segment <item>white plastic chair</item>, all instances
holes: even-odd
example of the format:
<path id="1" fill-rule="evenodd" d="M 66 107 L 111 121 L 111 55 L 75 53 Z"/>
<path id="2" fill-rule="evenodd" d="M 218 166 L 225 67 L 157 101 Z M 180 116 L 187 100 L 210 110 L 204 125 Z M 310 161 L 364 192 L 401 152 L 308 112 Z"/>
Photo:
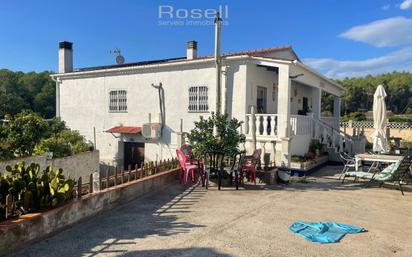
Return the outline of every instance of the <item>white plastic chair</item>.
<path id="1" fill-rule="evenodd" d="M 355 158 L 350 156 L 350 155 L 345 152 L 339 152 L 339 156 L 344 166 L 340 174 L 339 179 L 341 179 L 342 175 L 343 175 L 351 169 L 355 170 L 356 166 Z"/>

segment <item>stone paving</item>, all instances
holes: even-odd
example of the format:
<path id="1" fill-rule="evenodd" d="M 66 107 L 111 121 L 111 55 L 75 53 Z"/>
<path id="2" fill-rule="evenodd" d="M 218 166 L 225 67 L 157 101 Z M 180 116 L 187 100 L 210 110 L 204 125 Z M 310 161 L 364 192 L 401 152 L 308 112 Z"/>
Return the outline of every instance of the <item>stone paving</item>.
<path id="1" fill-rule="evenodd" d="M 306 182 L 271 186 L 259 185 L 249 185 L 238 191 L 227 187 L 220 191 L 212 186 L 208 191 L 197 185 L 185 190 L 182 185 L 176 184 L 162 191 L 156 192 L 78 224 L 54 236 L 28 247 L 17 253 L 15 257 L 26 256 L 37 257 L 54 256 L 58 257 L 67 256 L 73 257 L 82 256 L 213 256 L 346 256 L 412 256 L 412 193 L 407 191 L 403 197 L 398 190 L 385 188 L 364 188 L 362 184 L 346 183 L 342 185 L 339 181 L 328 176 L 341 167 L 327 166 L 307 178 Z M 311 243 L 288 231 L 288 226 L 297 220 L 312 221 L 333 221 L 365 227 L 369 232 L 346 236 L 337 244 L 323 244 Z"/>

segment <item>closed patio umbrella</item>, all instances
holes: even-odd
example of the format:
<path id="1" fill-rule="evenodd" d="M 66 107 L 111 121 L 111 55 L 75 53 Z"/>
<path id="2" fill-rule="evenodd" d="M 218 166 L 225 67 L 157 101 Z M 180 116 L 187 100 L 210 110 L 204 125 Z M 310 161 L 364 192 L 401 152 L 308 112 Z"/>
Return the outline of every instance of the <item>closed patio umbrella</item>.
<path id="1" fill-rule="evenodd" d="M 388 151 L 388 145 L 385 130 L 384 132 L 386 120 L 386 109 L 385 98 L 387 95 L 383 86 L 379 85 L 374 93 L 373 110 L 374 127 L 374 131 L 371 137 L 373 141 L 373 152 L 379 152 L 383 153 Z"/>

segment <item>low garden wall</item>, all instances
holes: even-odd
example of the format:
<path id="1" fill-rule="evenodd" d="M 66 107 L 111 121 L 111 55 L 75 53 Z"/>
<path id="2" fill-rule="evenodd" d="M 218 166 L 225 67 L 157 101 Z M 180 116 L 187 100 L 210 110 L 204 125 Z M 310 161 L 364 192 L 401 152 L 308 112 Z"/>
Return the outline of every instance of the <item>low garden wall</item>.
<path id="1" fill-rule="evenodd" d="M 178 167 L 170 170 L 164 171 L 140 178 L 137 172 L 134 175 L 136 180 L 128 181 L 134 178 L 131 173 L 125 174 L 121 174 L 121 181 L 123 181 L 123 177 L 127 175 L 127 182 L 123 184 L 113 186 L 97 192 L 87 194 L 76 199 L 72 200 L 57 208 L 39 213 L 32 213 L 24 215 L 19 218 L 6 221 L 0 224 L 0 254 L 1 256 L 10 254 L 34 241 L 40 240 L 69 226 L 84 219 L 89 218 L 103 211 L 108 210 L 118 205 L 132 200 L 146 193 L 156 190 L 162 189 L 166 186 L 177 181 L 179 172 Z M 118 180 L 117 173 L 114 184 Z M 143 168 L 142 172 L 146 172 Z"/>
<path id="2" fill-rule="evenodd" d="M 63 174 L 67 177 L 73 178 L 75 180 L 80 177 L 86 177 L 90 174 L 96 171 L 99 171 L 99 151 L 95 151 L 85 152 L 76 154 L 76 155 L 59 158 L 48 159 L 46 156 L 36 156 L 21 158 L 16 159 L 7 161 L 0 161 L 0 172 L 4 171 L 8 165 L 13 166 L 17 163 L 23 161 L 27 164 L 33 163 L 38 163 L 41 167 L 45 167 L 51 165 L 56 169 L 63 168 Z"/>
<path id="3" fill-rule="evenodd" d="M 366 137 L 366 141 L 367 139 L 370 143 L 372 141 L 371 136 L 374 130 L 373 125 L 373 121 L 351 121 L 347 122 L 341 122 L 340 124 L 341 130 L 345 132 L 350 135 L 356 135 L 363 132 Z M 386 125 L 387 132 L 390 137 L 399 137 L 405 141 L 412 142 L 412 123 L 408 122 L 387 122 Z"/>

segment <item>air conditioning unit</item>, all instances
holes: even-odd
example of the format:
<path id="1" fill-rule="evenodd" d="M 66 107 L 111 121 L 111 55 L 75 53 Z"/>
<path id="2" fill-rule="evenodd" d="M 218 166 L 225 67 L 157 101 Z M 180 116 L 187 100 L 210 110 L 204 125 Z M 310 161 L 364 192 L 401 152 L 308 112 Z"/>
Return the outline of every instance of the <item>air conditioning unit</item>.
<path id="1" fill-rule="evenodd" d="M 147 124 L 143 124 L 142 131 L 142 135 L 147 139 L 157 139 L 161 137 L 161 124 L 159 123 L 145 123 Z"/>

